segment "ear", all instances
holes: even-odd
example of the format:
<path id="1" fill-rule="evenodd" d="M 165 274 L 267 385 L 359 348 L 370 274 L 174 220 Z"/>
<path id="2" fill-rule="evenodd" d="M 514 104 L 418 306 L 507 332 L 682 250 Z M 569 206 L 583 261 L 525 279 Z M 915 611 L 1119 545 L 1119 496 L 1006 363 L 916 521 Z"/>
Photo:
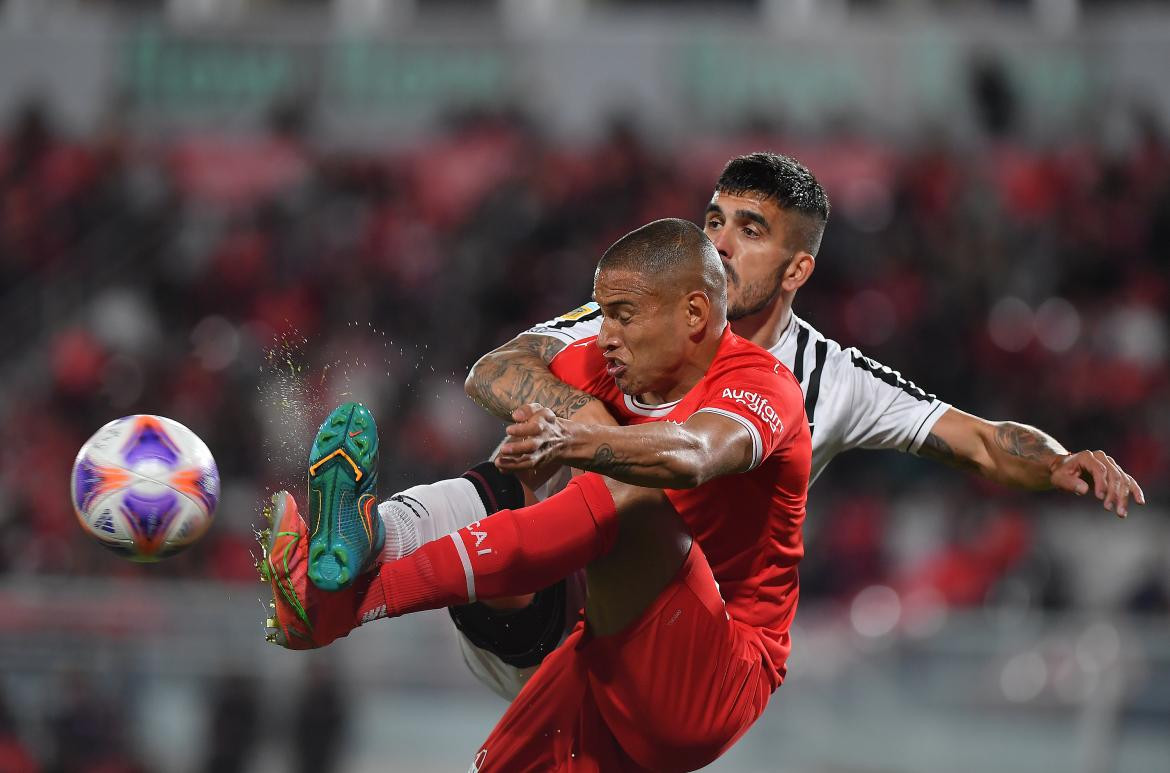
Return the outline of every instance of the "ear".
<path id="1" fill-rule="evenodd" d="M 815 258 L 812 254 L 805 251 L 797 251 L 790 260 L 784 271 L 781 286 L 787 292 L 794 292 L 806 283 L 815 269 Z"/>
<path id="2" fill-rule="evenodd" d="M 687 294 L 684 299 L 687 326 L 693 332 L 704 330 L 711 315 L 711 301 L 705 292 L 696 290 Z"/>

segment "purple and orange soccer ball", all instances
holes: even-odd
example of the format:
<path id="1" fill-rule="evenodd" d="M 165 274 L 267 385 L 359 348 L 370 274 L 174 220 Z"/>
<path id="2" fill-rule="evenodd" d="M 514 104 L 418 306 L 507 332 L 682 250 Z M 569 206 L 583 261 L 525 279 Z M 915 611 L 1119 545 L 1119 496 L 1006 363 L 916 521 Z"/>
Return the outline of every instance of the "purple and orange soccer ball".
<path id="1" fill-rule="evenodd" d="M 137 562 L 152 562 L 176 554 L 193 544 L 205 533 L 212 521 L 220 490 L 219 474 L 210 450 L 197 435 L 177 421 L 154 415 L 132 415 L 110 422 L 97 431 L 80 449 L 73 467 L 71 481 L 72 502 L 82 526 L 98 542 L 123 557 Z"/>

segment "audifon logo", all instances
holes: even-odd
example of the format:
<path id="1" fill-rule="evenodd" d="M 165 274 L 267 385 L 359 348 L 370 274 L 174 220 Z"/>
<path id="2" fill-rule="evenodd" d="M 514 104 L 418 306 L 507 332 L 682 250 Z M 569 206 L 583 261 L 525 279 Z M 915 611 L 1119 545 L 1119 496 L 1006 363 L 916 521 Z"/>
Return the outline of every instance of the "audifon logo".
<path id="1" fill-rule="evenodd" d="M 479 773 L 486 759 L 487 751 L 486 749 L 481 749 L 472 764 L 467 773 Z"/>
<path id="2" fill-rule="evenodd" d="M 769 425 L 774 433 L 782 427 L 781 420 L 777 412 L 769 403 L 767 399 L 754 392 L 748 390 L 725 388 L 722 394 L 722 398 L 728 398 L 746 406 L 749 410 Z"/>

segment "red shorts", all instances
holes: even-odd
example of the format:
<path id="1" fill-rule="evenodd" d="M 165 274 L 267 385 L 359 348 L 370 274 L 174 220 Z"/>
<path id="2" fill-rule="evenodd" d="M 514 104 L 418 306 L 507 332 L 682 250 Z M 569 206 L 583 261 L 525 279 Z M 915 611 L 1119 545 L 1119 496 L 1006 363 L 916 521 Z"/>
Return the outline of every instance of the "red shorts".
<path id="1" fill-rule="evenodd" d="M 582 623 L 542 664 L 511 705 L 479 751 L 469 773 L 522 773 L 526 771 L 655 771 L 687 771 L 706 766 L 733 744 L 763 712 L 773 688 L 754 629 L 730 620 L 706 560 L 696 542 L 677 575 L 636 622 L 617 635 L 593 638 Z"/>

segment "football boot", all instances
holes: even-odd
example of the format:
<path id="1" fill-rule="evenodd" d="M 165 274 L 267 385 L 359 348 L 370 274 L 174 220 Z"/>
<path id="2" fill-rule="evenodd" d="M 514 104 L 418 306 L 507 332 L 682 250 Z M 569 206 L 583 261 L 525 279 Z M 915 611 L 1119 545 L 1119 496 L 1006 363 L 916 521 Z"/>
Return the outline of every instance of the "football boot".
<path id="1" fill-rule="evenodd" d="M 319 428 L 309 455 L 308 474 L 309 541 L 307 574 L 310 582 L 321 590 L 336 591 L 349 587 L 357 577 L 373 566 L 382 550 L 385 537 L 384 526 L 376 508 L 376 485 L 379 442 L 375 422 L 368 408 L 358 403 L 345 403 L 334 409 Z"/>
<path id="2" fill-rule="evenodd" d="M 307 579 L 308 530 L 290 493 L 282 491 L 274 495 L 263 511 L 267 526 L 258 534 L 262 554 L 256 565 L 262 581 L 270 586 L 273 600 L 269 602 L 269 616 L 265 622 L 267 640 L 289 649 L 311 649 L 323 646 L 348 634 L 353 627 L 358 591 L 354 587 L 338 593 L 323 592 L 312 585 Z"/>

